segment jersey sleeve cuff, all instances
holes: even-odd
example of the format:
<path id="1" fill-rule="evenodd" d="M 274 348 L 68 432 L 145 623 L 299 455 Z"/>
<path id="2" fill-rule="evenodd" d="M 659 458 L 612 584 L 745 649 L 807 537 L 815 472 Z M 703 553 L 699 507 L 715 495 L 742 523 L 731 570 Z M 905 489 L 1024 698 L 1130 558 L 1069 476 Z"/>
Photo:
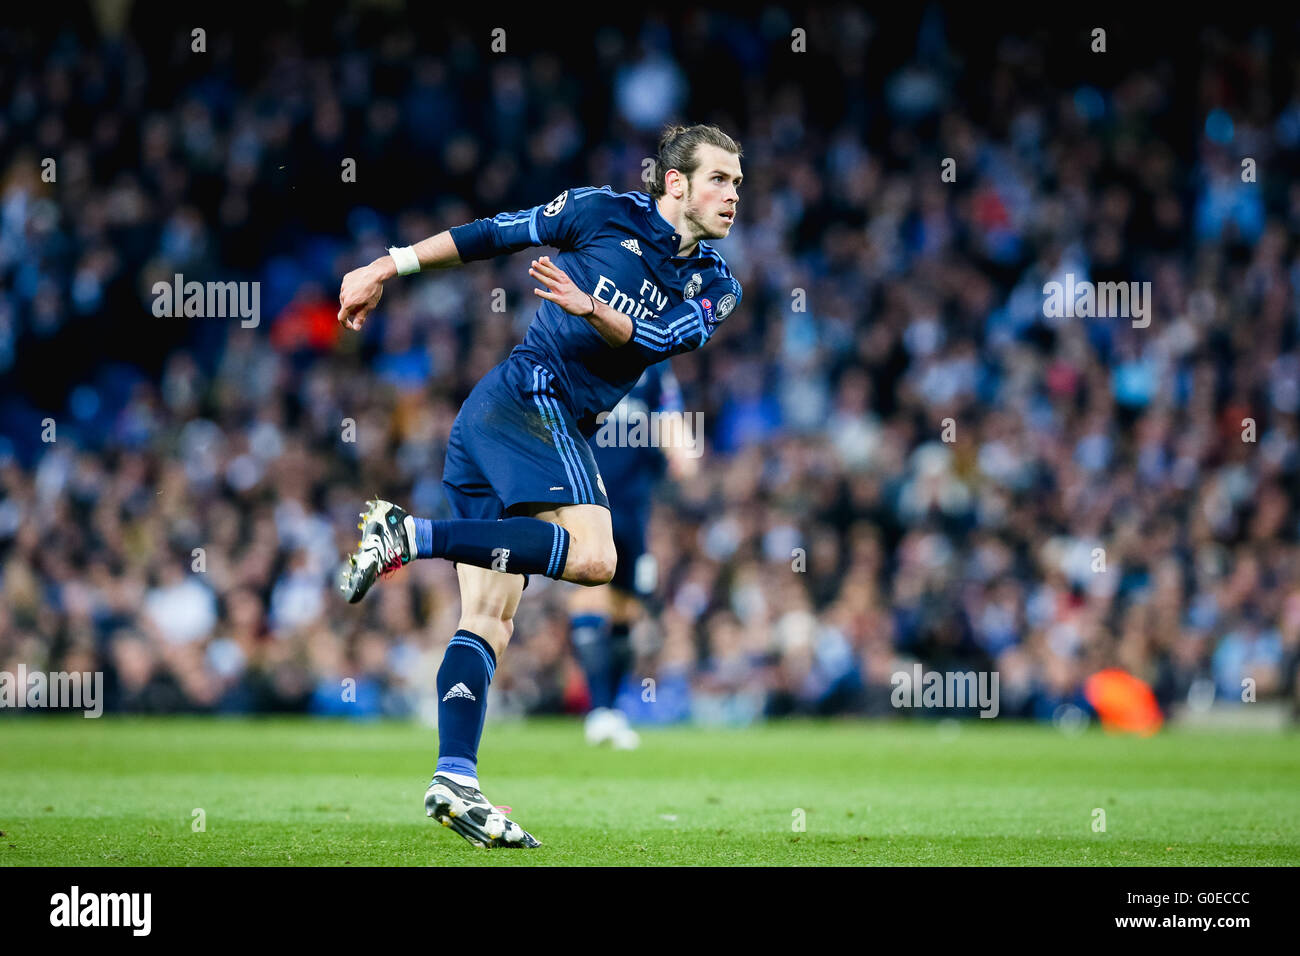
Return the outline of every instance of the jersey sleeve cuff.
<path id="1" fill-rule="evenodd" d="M 492 227 L 488 221 L 480 219 L 467 224 L 452 227 L 449 231 L 455 244 L 461 262 L 478 261 L 492 257 L 497 251 L 492 240 Z"/>
<path id="2" fill-rule="evenodd" d="M 667 357 L 697 348 L 707 340 L 703 310 L 695 300 L 686 300 L 691 309 L 686 315 L 679 316 L 667 324 L 663 325 L 640 318 L 633 320 L 632 342 L 656 356 Z M 699 342 L 691 341 L 698 331 Z"/>

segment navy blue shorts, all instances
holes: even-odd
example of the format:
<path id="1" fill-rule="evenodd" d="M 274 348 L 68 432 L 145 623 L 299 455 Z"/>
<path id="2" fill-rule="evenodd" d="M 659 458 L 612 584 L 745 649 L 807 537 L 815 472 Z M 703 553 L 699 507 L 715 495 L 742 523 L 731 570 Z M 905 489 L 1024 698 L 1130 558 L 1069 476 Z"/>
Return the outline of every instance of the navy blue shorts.
<path id="1" fill-rule="evenodd" d="M 594 457 L 574 418 L 558 396 L 549 370 L 529 359 L 513 355 L 495 367 L 478 382 L 462 406 L 451 428 L 442 479 L 452 514 L 458 518 L 499 519 L 507 516 L 515 506 L 530 503 L 557 505 L 590 504 L 610 507 Z"/>

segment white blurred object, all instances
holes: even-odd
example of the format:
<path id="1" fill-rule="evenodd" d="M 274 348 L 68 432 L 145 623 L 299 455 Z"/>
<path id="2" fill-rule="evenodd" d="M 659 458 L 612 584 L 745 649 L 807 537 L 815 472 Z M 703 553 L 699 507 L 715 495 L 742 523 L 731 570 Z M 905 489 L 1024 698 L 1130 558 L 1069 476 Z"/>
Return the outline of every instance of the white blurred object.
<path id="1" fill-rule="evenodd" d="M 1207 712 L 1213 707 L 1216 692 L 1214 682 L 1207 678 L 1199 678 L 1191 683 L 1187 695 L 1187 706 L 1192 712 L 1203 713 Z"/>
<path id="2" fill-rule="evenodd" d="M 593 709 L 587 714 L 584 724 L 584 735 L 588 744 L 594 746 L 600 745 L 610 739 L 613 732 L 614 723 L 613 712 L 610 708 L 598 707 Z"/>
<path id="3" fill-rule="evenodd" d="M 1057 729 L 1068 736 L 1074 736 L 1080 734 L 1086 729 L 1089 719 L 1086 713 L 1080 708 L 1073 704 L 1066 703 L 1056 707 L 1052 717 L 1052 722 Z"/>
<path id="4" fill-rule="evenodd" d="M 212 591 L 194 577 L 188 577 L 168 586 L 151 589 L 145 598 L 145 612 L 166 640 L 177 645 L 205 638 L 217 623 L 216 598 Z"/>
<path id="5" fill-rule="evenodd" d="M 620 70 L 615 80 L 615 98 L 618 110 L 626 120 L 642 131 L 657 131 L 670 116 L 678 112 L 684 100 L 686 84 L 681 70 L 674 61 L 656 52 L 638 62 Z"/>
<path id="6" fill-rule="evenodd" d="M 638 748 L 640 741 L 639 734 L 631 728 L 626 716 L 620 710 L 601 707 L 592 710 L 587 716 L 584 726 L 584 732 L 588 744 L 595 746 L 608 742 L 617 750 L 632 750 Z"/>

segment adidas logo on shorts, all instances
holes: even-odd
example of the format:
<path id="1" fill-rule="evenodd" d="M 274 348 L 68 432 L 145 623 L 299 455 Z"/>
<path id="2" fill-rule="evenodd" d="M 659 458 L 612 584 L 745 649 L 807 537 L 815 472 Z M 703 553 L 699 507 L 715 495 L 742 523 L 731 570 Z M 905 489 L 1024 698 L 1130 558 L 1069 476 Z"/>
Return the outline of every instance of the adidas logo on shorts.
<path id="1" fill-rule="evenodd" d="M 638 241 L 634 238 L 630 238 L 620 243 L 621 246 L 628 249 L 637 255 L 642 256 Z"/>
<path id="2" fill-rule="evenodd" d="M 469 699 L 476 702 L 476 698 L 469 689 L 463 682 L 459 682 L 450 688 L 442 700 L 443 702 L 456 697 Z"/>

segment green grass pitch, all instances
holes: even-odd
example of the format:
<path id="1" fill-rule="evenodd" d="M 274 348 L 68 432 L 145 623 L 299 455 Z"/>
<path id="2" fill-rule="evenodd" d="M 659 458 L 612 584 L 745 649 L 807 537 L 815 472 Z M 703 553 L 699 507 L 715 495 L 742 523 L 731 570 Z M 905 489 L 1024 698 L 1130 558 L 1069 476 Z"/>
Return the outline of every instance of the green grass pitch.
<path id="1" fill-rule="evenodd" d="M 0 720 L 0 864 L 17 865 L 828 865 L 1295 865 L 1300 863 L 1300 735 L 1168 730 L 1151 739 L 1111 736 L 1095 730 L 1069 737 L 1048 726 L 1001 722 L 787 722 L 741 730 L 649 729 L 635 753 L 588 748 L 578 721 L 560 719 L 488 724 L 480 759 L 484 791 L 545 844 L 535 851 L 479 851 L 423 815 L 422 797 L 435 760 L 436 732 L 413 724 L 275 720 L 74 718 Z M 1093 832 L 1097 808 L 1105 810 L 1105 832 Z M 203 832 L 194 830 L 194 810 L 203 810 Z"/>

